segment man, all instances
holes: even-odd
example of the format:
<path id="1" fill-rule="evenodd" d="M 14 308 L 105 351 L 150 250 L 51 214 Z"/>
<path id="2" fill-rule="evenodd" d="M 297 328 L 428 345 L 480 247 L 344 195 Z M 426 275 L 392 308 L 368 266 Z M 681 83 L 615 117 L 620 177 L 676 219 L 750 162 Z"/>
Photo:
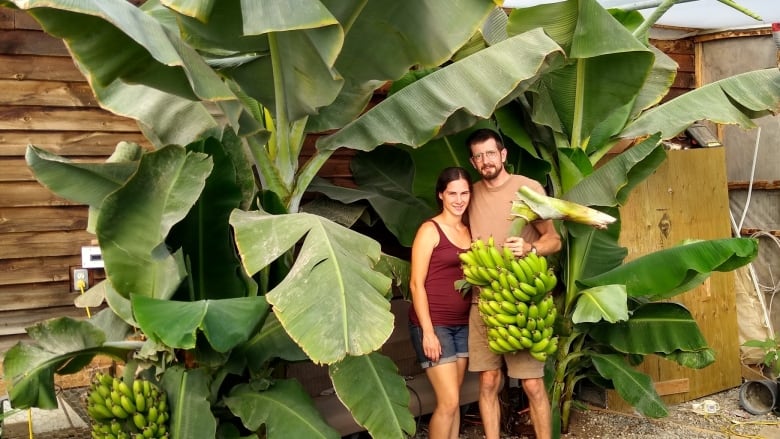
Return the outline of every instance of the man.
<path id="1" fill-rule="evenodd" d="M 479 129 L 472 133 L 466 142 L 471 154 L 471 163 L 483 178 L 474 185 L 468 217 L 472 239 L 487 240 L 491 235 L 496 242 L 510 248 L 516 256 L 521 257 L 533 251 L 540 255 L 548 255 L 561 250 L 561 240 L 551 220 L 537 221 L 526 226 L 519 237 L 509 236 L 511 203 L 520 187 L 524 185 L 544 194 L 544 189 L 538 182 L 524 176 L 508 174 L 504 166 L 507 156 L 507 152 L 497 132 L 489 129 Z M 479 406 L 486 439 L 499 439 L 500 427 L 500 408 L 498 396 L 502 383 L 502 361 L 506 362 L 509 377 L 520 379 L 529 403 L 530 416 L 538 439 L 551 439 L 552 426 L 550 401 L 543 383 L 544 363 L 533 359 L 526 350 L 501 356 L 489 351 L 485 324 L 474 301 L 470 310 L 469 333 L 469 370 L 480 373 Z"/>

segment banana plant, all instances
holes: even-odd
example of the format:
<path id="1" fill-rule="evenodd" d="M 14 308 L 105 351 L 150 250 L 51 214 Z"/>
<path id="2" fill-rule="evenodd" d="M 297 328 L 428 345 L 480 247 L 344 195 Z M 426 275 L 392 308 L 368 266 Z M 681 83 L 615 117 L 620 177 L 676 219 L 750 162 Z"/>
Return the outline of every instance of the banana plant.
<path id="1" fill-rule="evenodd" d="M 596 208 L 619 218 L 619 208 L 636 185 L 649 176 L 667 158 L 661 142 L 677 135 L 698 119 L 753 128 L 752 119 L 775 113 L 780 103 L 780 72 L 776 69 L 753 71 L 715 82 L 659 105 L 674 80 L 676 65 L 668 56 L 648 45 L 646 31 L 653 24 L 636 12 L 604 9 L 594 0 L 570 0 L 514 10 L 504 22 L 505 32 L 484 33 L 483 48 L 542 29 L 566 52 L 566 62 L 537 75 L 520 95 L 507 100 L 491 117 L 509 149 L 512 165 L 522 173 L 543 163 L 544 174 L 527 172 L 549 186 L 552 197 Z M 692 242 L 654 253 L 624 265 L 627 250 L 619 246 L 620 221 L 600 231 L 568 220 L 558 223 L 565 244 L 560 256 L 560 273 L 564 286 L 559 302 L 561 343 L 556 358 L 551 359 L 551 393 L 556 431 L 566 431 L 577 382 L 583 379 L 611 387 L 641 413 L 653 418 L 668 414 L 649 377 L 634 370 L 632 362 L 652 353 L 687 367 L 702 368 L 715 360 L 689 311 L 670 299 L 701 284 L 713 271 L 730 271 L 751 261 L 757 254 L 756 240 L 739 238 Z M 441 166 L 469 166 L 461 134 L 441 137 L 417 149 L 411 141 L 405 151 L 394 149 L 395 161 L 414 163 L 414 169 L 384 177 L 410 189 L 434 175 Z M 373 150 L 375 141 L 349 146 L 366 152 L 355 157 L 352 169 L 367 169 L 388 161 L 388 150 Z M 411 200 L 421 194 L 376 192 L 377 183 L 352 190 L 371 202 L 377 197 Z M 348 138 L 350 129 L 371 133 L 376 125 L 364 117 L 338 134 Z M 316 189 L 338 200 L 347 201 L 343 192 L 317 181 Z M 632 146 L 603 165 L 601 161 L 621 141 Z M 418 224 L 388 224 L 388 230 L 400 230 L 398 241 L 405 243 L 405 230 Z M 480 54 L 472 41 L 470 57 Z M 392 222 L 393 218 L 376 209 L 384 220 Z M 437 157 L 437 161 L 425 161 L 423 157 Z M 326 140 L 319 146 L 330 147 Z"/>
<path id="2" fill-rule="evenodd" d="M 180 405 L 172 407 L 173 437 L 213 437 L 237 430 L 246 435 L 263 428 L 270 438 L 288 432 L 304 419 L 302 437 L 335 437 L 337 433 L 323 422 L 299 383 L 278 378 L 285 362 L 307 360 L 327 365 L 336 393 L 362 427 L 379 437 L 402 437 L 414 431 L 407 390 L 393 363 L 377 352 L 393 330 L 393 318 L 389 310 L 390 280 L 403 270 L 381 254 L 379 243 L 319 216 L 299 211 L 302 197 L 318 170 L 337 148 L 355 143 L 337 132 L 361 117 L 373 92 L 387 81 L 397 79 L 414 66 L 435 67 L 449 59 L 497 10 L 497 2 L 485 0 L 374 2 L 354 1 L 265 2 L 166 0 L 150 0 L 137 7 L 123 0 L 1 0 L 0 5 L 25 10 L 47 33 L 62 39 L 104 109 L 136 120 L 154 150 L 120 143 L 115 154 L 105 163 L 74 163 L 31 146 L 26 158 L 37 179 L 58 195 L 91 206 L 89 229 L 95 233 L 105 261 L 106 279 L 88 292 L 88 299 L 109 304 L 103 313 L 118 323 L 89 337 L 88 343 L 55 345 L 69 336 L 80 340 L 95 329 L 58 319 L 29 328 L 35 349 L 21 343 L 5 355 L 6 379 L 14 406 L 52 406 L 52 374 L 73 372 L 94 354 L 104 353 L 128 362 L 128 371 L 153 375 Z M 452 132 L 490 115 L 503 100 L 519 95 L 539 72 L 563 62 L 562 50 L 540 30 L 512 38 L 451 64 L 446 71 L 420 80 L 415 94 L 400 93 L 370 115 L 388 121 L 379 133 L 381 143 L 399 142 L 399 133 L 412 133 L 405 143 L 426 142 L 441 131 Z M 301 152 L 307 134 L 324 132 L 329 145 L 305 160 Z M 115 347 L 108 343 L 131 329 L 139 331 L 144 344 Z M 495 76 L 495 84 L 474 95 L 472 77 Z M 420 119 L 417 108 L 436 108 Z M 513 63 L 528 56 L 534 65 Z"/>

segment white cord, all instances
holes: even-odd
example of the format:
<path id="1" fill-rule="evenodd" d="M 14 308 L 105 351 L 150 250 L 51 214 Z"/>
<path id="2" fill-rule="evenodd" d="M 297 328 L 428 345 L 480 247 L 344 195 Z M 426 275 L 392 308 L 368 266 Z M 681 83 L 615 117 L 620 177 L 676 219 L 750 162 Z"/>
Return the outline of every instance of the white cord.
<path id="1" fill-rule="evenodd" d="M 758 152 L 761 133 L 761 128 L 759 125 L 757 132 L 752 165 L 748 188 L 748 192 L 747 196 L 740 221 L 737 229 L 738 235 L 736 236 L 741 236 L 740 232 L 744 224 L 747 212 L 748 212 L 752 194 L 752 186 L 754 181 L 757 159 Z"/>

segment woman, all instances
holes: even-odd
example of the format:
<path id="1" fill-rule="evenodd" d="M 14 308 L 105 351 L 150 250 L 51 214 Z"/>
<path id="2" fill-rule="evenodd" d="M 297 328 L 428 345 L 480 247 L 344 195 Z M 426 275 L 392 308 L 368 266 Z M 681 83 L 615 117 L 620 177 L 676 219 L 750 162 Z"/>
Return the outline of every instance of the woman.
<path id="1" fill-rule="evenodd" d="M 429 439 L 455 439 L 459 437 L 460 415 L 459 396 L 468 361 L 468 318 L 471 299 L 470 295 L 463 296 L 454 286 L 455 281 L 463 277 L 458 254 L 467 250 L 471 243 L 469 228 L 461 221 L 469 203 L 471 192 L 471 180 L 465 169 L 457 167 L 443 169 L 436 182 L 436 193 L 441 212 L 420 226 L 412 246 L 410 287 L 412 295 L 412 306 L 409 313 L 411 339 L 419 361 L 434 389 L 437 403 L 429 423 Z"/>

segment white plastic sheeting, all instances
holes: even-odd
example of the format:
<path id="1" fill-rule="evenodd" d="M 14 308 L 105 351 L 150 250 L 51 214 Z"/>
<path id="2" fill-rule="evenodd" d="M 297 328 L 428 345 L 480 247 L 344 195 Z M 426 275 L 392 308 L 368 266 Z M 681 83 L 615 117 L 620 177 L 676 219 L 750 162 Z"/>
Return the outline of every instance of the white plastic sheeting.
<path id="1" fill-rule="evenodd" d="M 671 7 L 656 24 L 666 26 L 711 30 L 715 31 L 757 27 L 768 27 L 774 22 L 780 22 L 780 0 L 735 0 L 736 3 L 759 15 L 763 20 L 758 21 L 716 0 L 681 0 L 683 1 Z M 654 10 L 653 6 L 659 4 L 660 0 L 598 0 L 605 7 L 615 7 L 625 9 L 638 9 L 643 15 L 648 16 Z M 505 0 L 504 8 L 525 7 L 546 3 L 553 3 L 561 0 Z"/>

